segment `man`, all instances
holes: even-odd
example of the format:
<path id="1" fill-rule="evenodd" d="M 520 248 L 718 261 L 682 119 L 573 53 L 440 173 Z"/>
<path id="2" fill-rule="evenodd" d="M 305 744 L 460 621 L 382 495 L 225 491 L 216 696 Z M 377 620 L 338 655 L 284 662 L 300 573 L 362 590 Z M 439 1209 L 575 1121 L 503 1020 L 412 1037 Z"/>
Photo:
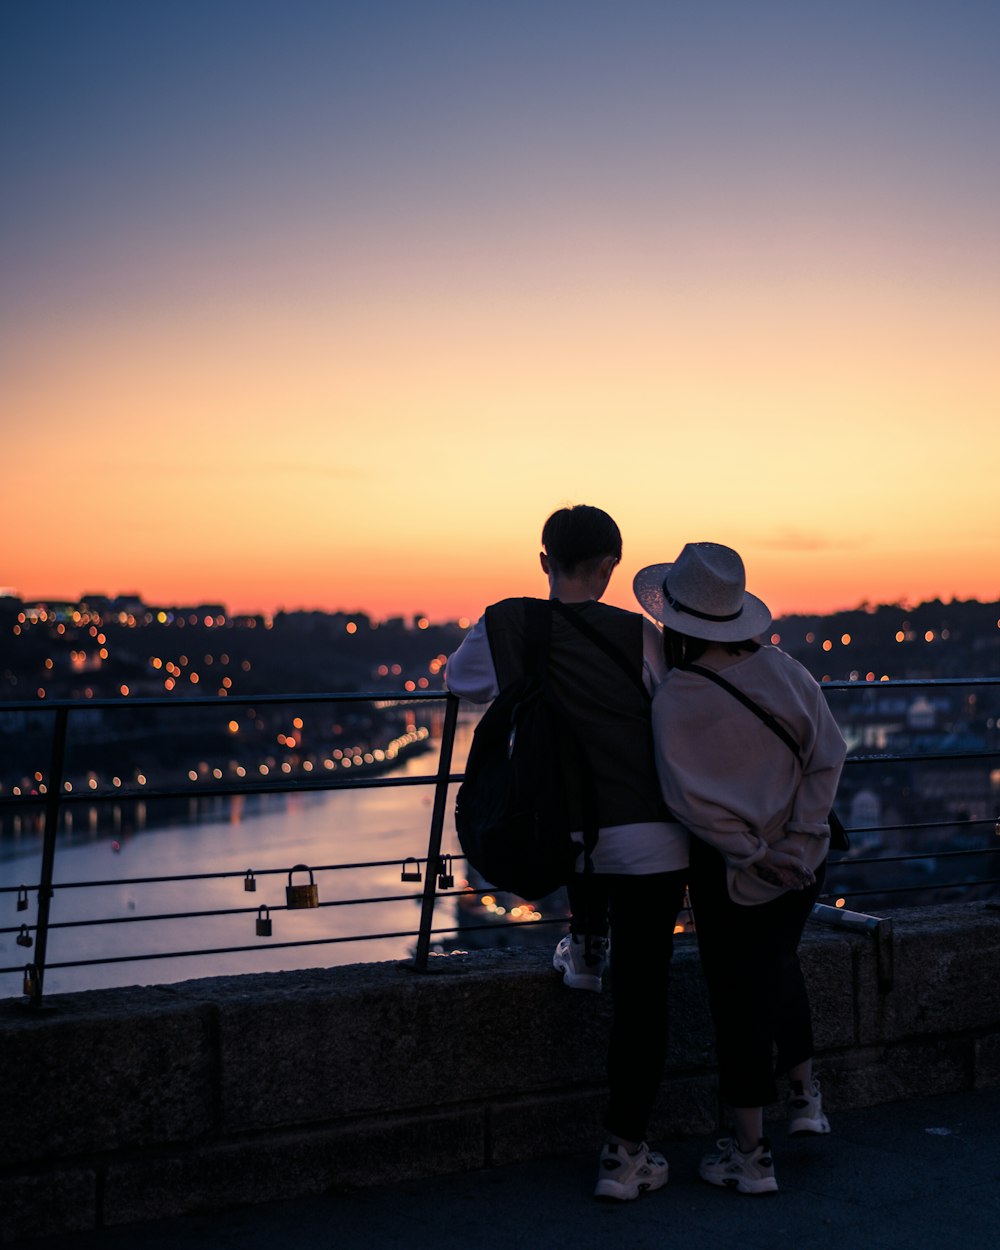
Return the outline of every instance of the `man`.
<path id="1" fill-rule="evenodd" d="M 552 513 L 543 527 L 540 562 L 549 584 L 549 597 L 572 609 L 582 627 L 553 612 L 549 673 L 550 686 L 572 721 L 590 765 L 597 796 L 599 835 L 593 854 L 593 889 L 584 889 L 580 875 L 571 887 L 571 933 L 558 944 L 553 962 L 570 987 L 600 989 L 609 918 L 615 942 L 611 951 L 613 1018 L 608 1060 L 610 1102 L 595 1196 L 628 1199 L 667 1181 L 667 1161 L 645 1145 L 647 1122 L 662 1075 L 667 1039 L 667 989 L 674 923 L 683 901 L 688 855 L 686 831 L 670 819 L 661 797 L 652 748 L 649 695 L 665 672 L 660 632 L 644 616 L 600 603 L 623 550 L 620 532 L 610 515 L 595 507 L 579 505 Z M 491 606 L 447 663 L 447 684 L 453 693 L 483 703 L 524 673 L 525 600 L 507 599 Z M 606 647 L 587 638 L 586 630 L 597 631 Z M 628 680 L 622 661 L 639 680 Z"/>

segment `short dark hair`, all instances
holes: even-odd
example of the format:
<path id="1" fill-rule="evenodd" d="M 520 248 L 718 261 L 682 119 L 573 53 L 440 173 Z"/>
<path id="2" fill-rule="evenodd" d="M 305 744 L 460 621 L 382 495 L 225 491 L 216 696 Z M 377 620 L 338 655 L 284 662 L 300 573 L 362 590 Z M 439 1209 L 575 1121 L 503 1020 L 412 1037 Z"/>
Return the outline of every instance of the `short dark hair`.
<path id="1" fill-rule="evenodd" d="M 710 644 L 708 640 L 685 634 L 664 625 L 663 632 L 663 644 L 665 660 L 668 668 L 682 667 L 699 661 Z M 759 644 L 752 639 L 722 642 L 728 653 L 735 656 L 744 653 L 751 653 L 759 649 Z"/>
<path id="2" fill-rule="evenodd" d="M 622 552 L 622 540 L 620 530 L 610 515 L 598 508 L 582 504 L 558 509 L 546 521 L 542 531 L 541 541 L 549 558 L 562 573 L 572 575 L 582 566 L 593 566 L 609 555 L 620 561 Z"/>

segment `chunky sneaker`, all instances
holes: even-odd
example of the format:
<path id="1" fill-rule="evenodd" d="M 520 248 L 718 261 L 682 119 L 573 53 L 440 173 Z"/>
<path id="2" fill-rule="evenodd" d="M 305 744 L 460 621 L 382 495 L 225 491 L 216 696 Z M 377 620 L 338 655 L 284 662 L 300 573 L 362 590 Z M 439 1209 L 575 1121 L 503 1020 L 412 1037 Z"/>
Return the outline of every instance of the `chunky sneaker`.
<path id="1" fill-rule="evenodd" d="M 608 1143 L 602 1148 L 599 1164 L 599 1174 L 594 1193 L 594 1197 L 621 1200 L 636 1199 L 643 1192 L 658 1189 L 668 1182 L 668 1163 L 663 1155 L 649 1150 L 644 1141 L 633 1156 L 625 1147 L 614 1143 Z"/>
<path id="2" fill-rule="evenodd" d="M 831 1131 L 829 1122 L 823 1111 L 819 1082 L 814 1078 L 811 1082 L 811 1089 L 807 1090 L 801 1082 L 793 1081 L 787 1103 L 789 1117 L 787 1130 L 790 1135 L 815 1135 L 826 1134 Z"/>
<path id="3" fill-rule="evenodd" d="M 567 987 L 601 992 L 603 973 L 607 962 L 610 944 L 607 938 L 592 938 L 590 942 L 590 955 L 587 954 L 586 939 L 577 935 L 566 935 L 558 943 L 553 956 L 553 967 L 563 974 L 563 982 Z"/>
<path id="4" fill-rule="evenodd" d="M 704 1155 L 699 1167 L 699 1176 L 709 1183 L 730 1188 L 740 1193 L 753 1194 L 776 1192 L 778 1188 L 774 1173 L 770 1144 L 766 1138 L 761 1138 L 757 1146 L 752 1152 L 742 1153 L 735 1140 L 727 1138 L 717 1141 L 717 1151 Z"/>

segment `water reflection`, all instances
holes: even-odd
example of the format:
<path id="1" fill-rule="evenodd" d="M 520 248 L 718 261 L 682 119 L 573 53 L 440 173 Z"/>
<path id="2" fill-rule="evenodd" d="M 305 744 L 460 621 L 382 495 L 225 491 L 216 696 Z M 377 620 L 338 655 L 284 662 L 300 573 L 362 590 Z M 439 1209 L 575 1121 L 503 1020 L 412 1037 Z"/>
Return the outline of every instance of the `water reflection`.
<path id="1" fill-rule="evenodd" d="M 425 856 L 433 801 L 432 785 L 366 790 L 169 799 L 130 799 L 68 807 L 61 814 L 51 924 L 113 918 L 121 923 L 50 929 L 46 993 L 141 983 L 166 983 L 196 977 L 406 958 L 412 951 L 418 921 L 422 885 L 400 882 L 402 860 Z M 7 815 L 0 832 L 0 863 L 4 884 L 38 881 L 44 821 L 40 810 Z M 438 900 L 434 927 L 483 923 L 486 914 L 475 895 L 461 895 L 464 861 L 456 860 L 456 894 Z M 283 911 L 288 870 L 299 862 L 314 867 L 322 907 L 300 911 Z M 510 923 L 440 940 L 439 949 L 530 940 L 528 932 L 512 935 Z M 180 950 L 211 953 L 82 967 L 52 968 L 56 964 Z M 405 761 L 394 776 L 433 775 L 437 749 Z M 0 928 L 35 917 L 34 894 L 29 912 L 15 913 L 15 894 L 0 896 Z M 15 945 L 15 932 L 0 934 L 0 965 L 23 967 L 25 951 Z M 474 721 L 461 721 L 454 770 L 463 768 Z M 442 850 L 458 856 L 450 794 Z M 257 912 L 261 905 L 271 908 L 272 938 L 257 938 Z M 0 976 L 0 997 L 21 994 L 21 973 Z M 368 941 L 342 940 L 297 948 L 268 948 L 282 942 L 349 938 L 369 935 Z M 227 914 L 177 919 L 175 913 L 217 911 Z M 256 891 L 245 889 L 246 870 L 253 869 Z M 194 881 L 145 880 L 203 874 Z M 556 940 L 549 926 L 540 926 L 546 942 Z M 358 903 L 358 898 L 385 898 L 390 901 Z"/>

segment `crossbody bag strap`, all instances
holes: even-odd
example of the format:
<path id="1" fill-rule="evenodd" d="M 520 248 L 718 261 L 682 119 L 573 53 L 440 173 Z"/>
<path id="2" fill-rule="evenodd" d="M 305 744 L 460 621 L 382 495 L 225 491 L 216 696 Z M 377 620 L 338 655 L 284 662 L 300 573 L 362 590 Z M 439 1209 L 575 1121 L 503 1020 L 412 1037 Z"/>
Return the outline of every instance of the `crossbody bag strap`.
<path id="1" fill-rule="evenodd" d="M 742 691 L 713 670 L 696 664 L 689 664 L 684 667 L 689 671 L 700 674 L 726 690 L 752 712 L 780 738 L 796 757 L 801 767 L 802 760 L 800 747 L 786 728 L 772 715 Z"/>
<path id="2" fill-rule="evenodd" d="M 550 600 L 552 608 L 618 665 L 626 675 L 641 692 L 644 698 L 648 703 L 650 695 L 641 677 L 630 663 L 622 650 L 615 644 L 605 637 L 588 622 L 579 615 L 558 600 Z"/>

